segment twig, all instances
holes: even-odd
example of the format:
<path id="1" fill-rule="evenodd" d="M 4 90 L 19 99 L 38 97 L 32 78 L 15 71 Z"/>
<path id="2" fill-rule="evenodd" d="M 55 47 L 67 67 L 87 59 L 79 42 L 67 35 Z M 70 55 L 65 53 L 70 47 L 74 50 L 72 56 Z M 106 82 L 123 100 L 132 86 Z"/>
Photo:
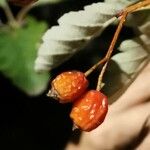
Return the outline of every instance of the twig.
<path id="1" fill-rule="evenodd" d="M 114 35 L 113 39 L 110 45 L 107 53 L 105 57 L 107 60 L 101 71 L 100 76 L 99 74 L 97 88 L 95 89 L 100 90 L 102 86 L 101 85 L 103 77 L 109 61 L 112 53 L 114 49 L 114 47 L 115 45 L 121 30 L 125 21 L 127 14 L 128 13 L 124 13 L 122 16 L 116 31 Z"/>
<path id="2" fill-rule="evenodd" d="M 140 8 L 134 11 L 135 12 L 146 10 L 150 10 L 150 6 L 146 6 L 141 8 Z"/>
<path id="3" fill-rule="evenodd" d="M 3 8 L 5 13 L 8 20 L 8 24 L 12 24 L 16 22 L 16 21 L 10 8 L 7 2 L 5 2 L 5 4 Z"/>
<path id="4" fill-rule="evenodd" d="M 150 6 L 150 0 L 144 0 L 137 3 L 133 3 L 135 4 L 130 5 L 124 9 L 122 10 L 117 14 L 116 13 L 116 17 L 118 17 L 122 16 L 124 12 L 127 12 L 128 14 L 131 13 L 141 10 L 148 9 L 150 8 L 149 4 Z"/>
<path id="5" fill-rule="evenodd" d="M 31 9 L 34 5 L 34 2 L 33 2 L 28 5 L 22 8 L 20 12 L 18 13 L 17 17 L 16 17 L 18 22 L 21 23 L 22 23 L 23 20 L 26 15 Z"/>
<path id="6" fill-rule="evenodd" d="M 121 30 L 128 14 L 129 13 L 131 13 L 143 7 L 150 5 L 150 0 L 145 0 L 141 1 L 135 4 L 129 6 L 123 10 L 121 11 L 117 14 L 116 15 L 117 18 L 120 18 L 120 21 L 113 38 L 106 55 L 104 58 L 94 65 L 89 69 L 85 72 L 85 76 L 87 76 L 91 73 L 100 65 L 104 63 L 105 63 L 98 78 L 97 88 L 95 89 L 100 90 L 102 87 L 102 80 L 107 67 L 109 61 L 111 56 L 114 49 L 114 47 L 115 45 Z"/>
<path id="7" fill-rule="evenodd" d="M 129 6 L 123 10 L 128 13 L 132 13 L 132 12 L 136 11 L 136 10 L 144 7 L 150 5 L 150 0 L 143 0 L 133 5 Z"/>
<path id="8" fill-rule="evenodd" d="M 104 58 L 94 65 L 84 73 L 86 77 L 87 76 L 90 75 L 98 66 L 106 62 L 107 60 L 105 56 Z"/>
<path id="9" fill-rule="evenodd" d="M 121 19 L 118 26 L 113 38 L 112 42 L 111 43 L 107 53 L 105 57 L 106 57 L 107 60 L 101 71 L 101 72 L 98 78 L 97 88 L 96 88 L 98 91 L 101 90 L 102 86 L 101 83 L 102 85 L 102 80 L 107 67 L 109 61 L 114 48 L 116 42 L 118 38 L 120 32 L 122 28 L 128 14 L 129 13 L 131 13 L 138 9 L 148 5 L 150 5 L 150 0 L 145 0 L 143 1 L 138 3 L 130 6 L 126 8 L 119 14 L 121 18 Z"/>
<path id="10" fill-rule="evenodd" d="M 105 57 L 97 63 L 95 64 L 84 73 L 86 77 L 87 76 L 90 75 L 98 66 L 106 62 L 107 60 Z M 116 21 L 117 17 L 115 15 L 114 17 L 105 22 L 103 26 L 105 29 L 110 23 L 114 23 L 112 22 Z M 95 36 L 95 37 L 99 35 L 99 34 L 98 32 Z M 101 30 L 100 32 L 102 32 Z"/>

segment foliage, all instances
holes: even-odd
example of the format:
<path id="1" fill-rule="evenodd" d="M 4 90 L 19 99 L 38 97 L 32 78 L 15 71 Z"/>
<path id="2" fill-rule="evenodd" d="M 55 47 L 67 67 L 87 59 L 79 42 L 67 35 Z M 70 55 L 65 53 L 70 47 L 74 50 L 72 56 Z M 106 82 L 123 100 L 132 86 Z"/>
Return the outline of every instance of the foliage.
<path id="1" fill-rule="evenodd" d="M 58 21 L 59 25 L 55 26 L 48 30 L 46 32 L 43 37 L 43 42 L 40 47 L 37 59 L 36 58 L 35 69 L 39 71 L 45 71 L 50 70 L 55 67 L 68 58 L 84 46 L 88 42 L 92 40 L 95 36 L 100 35 L 105 28 L 114 21 L 112 18 L 116 13 L 124 8 L 132 2 L 130 1 L 105 0 L 107 2 L 101 2 L 90 5 L 84 7 L 84 10 L 74 12 L 70 12 L 63 15 Z M 133 76 L 139 69 L 144 61 L 148 59 L 149 55 L 146 49 L 149 47 L 150 37 L 145 34 L 149 33 L 147 29 L 146 33 L 139 32 L 141 36 L 131 39 L 122 42 L 119 48 L 120 53 L 117 54 L 112 57 L 113 62 L 115 63 L 118 69 L 111 64 L 109 68 L 111 71 L 108 73 L 110 74 L 105 85 L 106 92 L 112 95 L 128 83 L 133 80 Z M 140 27 L 145 25 L 148 21 L 150 10 L 148 9 L 146 10 L 139 10 L 128 16 L 126 25 L 132 27 L 135 31 L 140 29 Z M 115 86 L 107 86 L 115 82 Z M 143 36 L 147 36 L 147 40 L 143 39 Z M 113 74 L 117 76 L 112 78 Z"/>
<path id="2" fill-rule="evenodd" d="M 3 74 L 11 79 L 15 85 L 16 85 L 30 95 L 37 94 L 44 90 L 46 87 L 48 79 L 48 73 L 42 74 L 36 74 L 33 68 L 34 64 L 34 60 L 36 56 L 36 50 L 38 46 L 38 43 L 43 32 L 46 28 L 47 27 L 45 23 L 35 21 L 33 18 L 28 18 L 28 22 L 27 24 L 24 28 L 20 28 L 13 30 L 9 29 L 11 28 L 6 28 L 0 31 L 0 50 L 1 48 L 0 55 L 0 70 Z"/>
<path id="3" fill-rule="evenodd" d="M 47 86 L 49 75 L 47 72 L 42 74 L 39 74 L 34 71 L 34 61 L 36 57 L 37 53 L 37 51 L 41 37 L 43 33 L 46 29 L 47 27 L 46 23 L 37 21 L 34 18 L 28 17 L 24 20 L 17 20 L 17 16 L 14 18 L 10 8 L 6 0 L 0 0 L 0 6 L 3 8 L 5 13 L 8 20 L 8 24 L 3 24 L 0 28 L 0 50 L 1 48 L 0 55 L 0 71 L 7 77 L 19 88 L 29 95 L 35 95 L 39 94 L 45 90 Z M 56 3 L 62 1 L 60 0 L 39 0 L 36 5 L 36 6 L 50 3 Z M 20 12 L 19 11 L 18 16 L 23 14 L 22 18 L 20 19 L 23 19 L 24 15 L 29 11 L 28 6 L 23 8 L 22 8 Z M 33 7 L 29 7 L 30 9 Z"/>
<path id="4" fill-rule="evenodd" d="M 12 80 L 15 85 L 30 95 L 36 95 L 42 92 L 46 87 L 48 80 L 48 71 L 56 67 L 66 60 L 68 59 L 89 42 L 96 36 L 100 35 L 107 26 L 117 20 L 112 18 L 117 12 L 121 10 L 128 5 L 134 1 L 127 0 L 129 1 L 121 0 L 122 1 L 114 0 L 105 0 L 105 2 L 100 2 L 85 6 L 83 10 L 79 11 L 70 12 L 63 15 L 58 21 L 59 25 L 47 30 L 42 38 L 43 33 L 47 28 L 46 23 L 40 22 L 30 17 L 26 17 L 29 18 L 18 22 L 17 17 L 13 19 L 11 13 L 7 4 L 5 0 L 0 0 L 0 5 L 3 9 L 8 8 L 5 12 L 8 20 L 8 24 L 0 27 L 0 71 L 11 80 Z M 139 31 L 137 36 L 133 39 L 128 39 L 122 42 L 118 49 L 119 50 L 118 54 L 114 55 L 112 59 L 118 69 L 117 69 L 110 64 L 109 70 L 109 74 L 104 88 L 110 95 L 114 94 L 117 90 L 127 84 L 133 77 L 143 62 L 148 59 L 149 55 L 148 49 L 150 41 L 150 37 L 148 32 L 150 27 L 149 19 L 149 15 L 150 11 L 149 10 L 140 10 L 128 16 L 126 25 L 132 27 L 135 31 Z M 62 0 L 40 0 L 32 6 L 37 6 L 50 3 L 56 3 Z M 106 86 L 113 83 L 117 85 L 107 89 Z M 34 71 L 34 69 L 37 71 L 45 71 L 45 73 L 39 74 Z M 23 8 L 21 11 L 26 14 L 27 9 Z M 39 44 L 41 37 L 43 41 L 40 46 Z M 112 74 L 115 74 L 117 78 L 112 78 Z M 37 59 L 36 57 L 37 49 L 39 49 Z M 22 20 L 25 14 L 21 15 L 20 14 Z M 134 0 L 135 3 L 138 0 Z M 117 89 L 114 87 L 118 87 Z"/>
<path id="5" fill-rule="evenodd" d="M 5 0 L 0 0 L 0 6 L 4 6 L 5 4 Z"/>

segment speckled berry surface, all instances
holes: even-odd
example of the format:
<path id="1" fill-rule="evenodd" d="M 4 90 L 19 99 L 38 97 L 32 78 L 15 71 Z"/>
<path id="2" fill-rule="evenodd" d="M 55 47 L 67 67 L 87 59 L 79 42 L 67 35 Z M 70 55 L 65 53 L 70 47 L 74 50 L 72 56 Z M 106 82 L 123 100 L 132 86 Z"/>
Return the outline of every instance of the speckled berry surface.
<path id="1" fill-rule="evenodd" d="M 71 110 L 70 116 L 74 122 L 75 125 L 82 130 L 86 131 L 90 131 L 94 129 L 101 124 L 104 120 L 108 110 L 108 104 L 107 97 L 102 93 L 98 91 L 94 90 L 89 90 L 91 91 L 86 92 L 82 97 L 75 101 L 75 102 L 73 105 L 72 112 Z"/>
<path id="2" fill-rule="evenodd" d="M 52 87 L 50 92 L 51 94 L 49 95 L 54 95 L 54 97 L 60 101 L 62 103 L 71 102 L 73 101 L 82 95 L 86 90 L 88 86 L 88 81 L 85 76 L 84 73 L 77 71 L 67 71 L 69 72 L 64 72 L 57 76 L 52 82 Z"/>

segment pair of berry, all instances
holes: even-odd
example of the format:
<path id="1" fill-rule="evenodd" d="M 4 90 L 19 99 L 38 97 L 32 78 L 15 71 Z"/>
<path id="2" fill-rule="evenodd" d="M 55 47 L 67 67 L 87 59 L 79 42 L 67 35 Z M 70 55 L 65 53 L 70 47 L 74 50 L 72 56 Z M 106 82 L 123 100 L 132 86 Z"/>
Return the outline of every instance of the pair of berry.
<path id="1" fill-rule="evenodd" d="M 69 72 L 64 72 L 57 76 L 52 82 L 51 87 L 52 85 L 50 92 L 49 90 L 48 96 L 52 97 L 58 100 L 59 100 L 60 103 L 64 103 L 73 102 L 73 106 L 71 111 L 70 116 L 74 123 L 74 125 L 84 131 L 90 131 L 94 129 L 98 126 L 103 122 L 108 110 L 108 105 L 107 98 L 104 94 L 99 91 L 95 90 L 89 90 L 88 92 L 87 88 L 89 83 L 84 73 L 77 71 L 67 71 Z"/>

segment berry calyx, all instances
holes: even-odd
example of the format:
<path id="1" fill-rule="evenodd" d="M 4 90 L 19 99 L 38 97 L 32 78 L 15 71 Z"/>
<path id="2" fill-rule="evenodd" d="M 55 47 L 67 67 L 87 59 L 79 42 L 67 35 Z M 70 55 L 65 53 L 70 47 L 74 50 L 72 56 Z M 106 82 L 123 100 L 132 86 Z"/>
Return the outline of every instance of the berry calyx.
<path id="1" fill-rule="evenodd" d="M 48 93 L 48 96 L 52 97 L 58 100 L 59 100 L 60 103 L 65 103 L 74 101 L 76 99 L 82 95 L 86 90 L 88 86 L 88 81 L 83 73 L 79 71 L 67 71 L 69 72 L 64 72 L 59 75 L 52 81 L 51 85 L 51 89 Z"/>
<path id="2" fill-rule="evenodd" d="M 70 116 L 73 121 L 75 125 L 75 126 L 84 131 L 88 131 L 88 132 L 94 129 L 100 125 L 104 120 L 108 110 L 108 103 L 107 98 L 104 94 L 99 91 L 95 90 L 89 90 L 91 91 L 87 91 L 82 97 L 78 99 L 74 102 L 72 110 L 70 114 Z"/>

